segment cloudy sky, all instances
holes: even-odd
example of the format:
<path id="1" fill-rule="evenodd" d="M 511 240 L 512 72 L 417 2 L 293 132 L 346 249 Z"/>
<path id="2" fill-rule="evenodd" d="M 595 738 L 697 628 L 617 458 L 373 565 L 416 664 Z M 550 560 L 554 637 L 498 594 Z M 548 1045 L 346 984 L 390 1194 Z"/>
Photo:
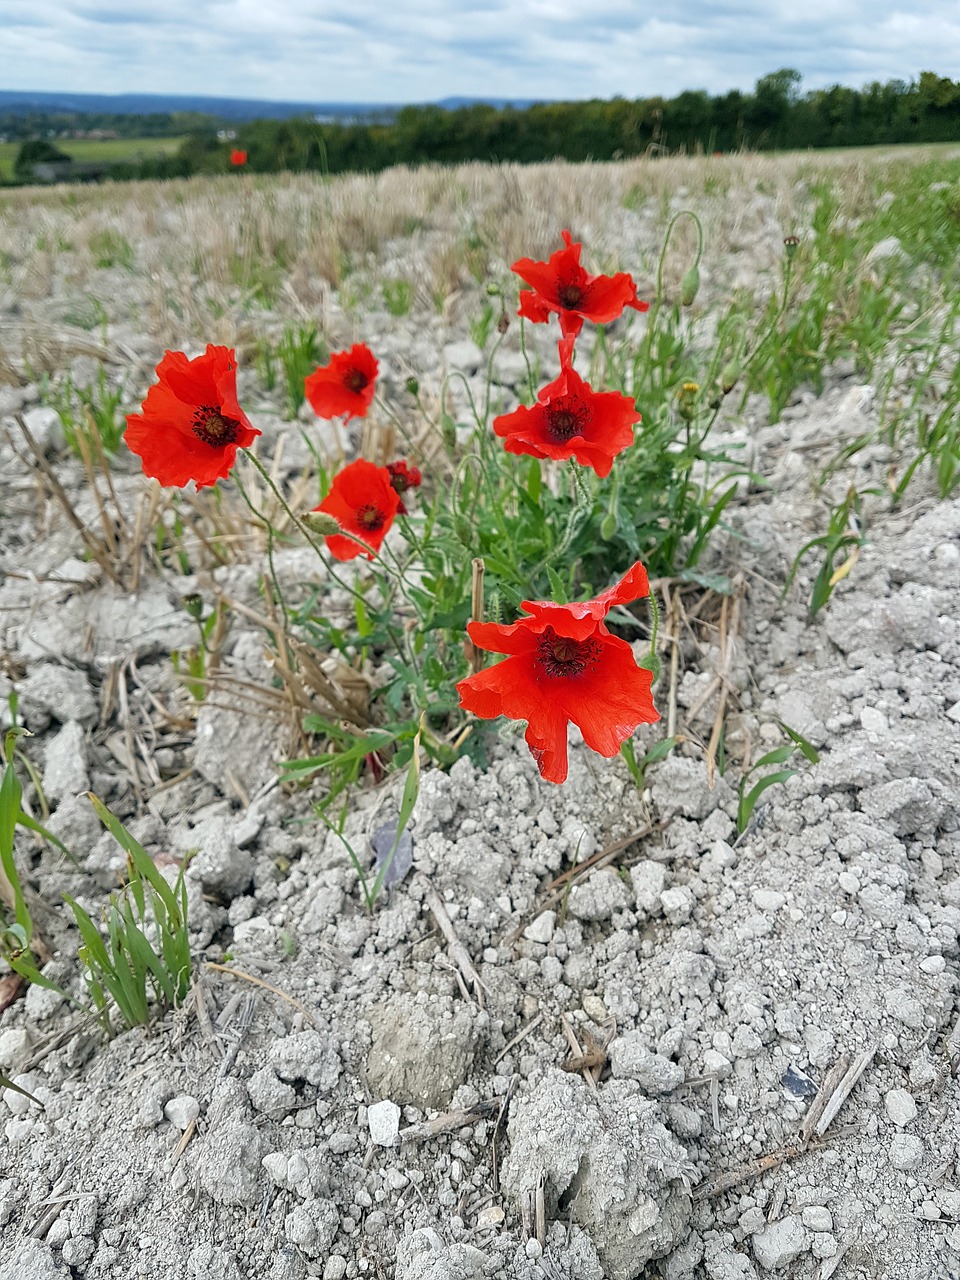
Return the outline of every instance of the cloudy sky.
<path id="1" fill-rule="evenodd" d="M 960 80 L 960 5 L 957 0 L 677 0 L 669 7 L 646 0 L 276 0 L 37 0 L 0 0 L 0 89 L 180 93 L 311 102 L 423 102 L 454 95 L 553 99 L 670 96 L 690 87 L 716 92 L 751 88 L 760 76 L 787 65 L 801 71 L 804 90 L 840 83 L 858 87 L 873 80 L 912 79 L 925 69 Z"/>

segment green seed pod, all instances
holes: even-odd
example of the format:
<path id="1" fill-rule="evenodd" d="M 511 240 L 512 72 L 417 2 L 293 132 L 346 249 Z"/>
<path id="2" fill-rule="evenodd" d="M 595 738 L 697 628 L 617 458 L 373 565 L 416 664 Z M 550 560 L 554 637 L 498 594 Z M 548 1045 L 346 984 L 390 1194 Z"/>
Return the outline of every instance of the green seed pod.
<path id="1" fill-rule="evenodd" d="M 731 360 L 724 365 L 720 374 L 720 381 L 724 395 L 728 394 L 734 387 L 739 380 L 741 373 L 740 363 L 735 360 Z"/>
<path id="2" fill-rule="evenodd" d="M 182 603 L 184 610 L 193 618 L 199 621 L 202 615 L 203 605 L 201 596 L 197 593 L 191 593 L 183 596 Z"/>
<path id="3" fill-rule="evenodd" d="M 341 529 L 339 522 L 330 514 L 318 511 L 308 511 L 301 514 L 299 518 L 301 523 L 311 532 L 321 536 L 327 536 L 339 533 Z"/>
<path id="4" fill-rule="evenodd" d="M 681 305 L 685 307 L 691 306 L 695 300 L 700 286 L 700 276 L 698 267 L 695 263 L 685 274 L 681 282 L 681 293 L 680 297 Z"/>
<path id="5" fill-rule="evenodd" d="M 416 378 L 411 376 L 406 380 L 405 387 L 406 391 L 413 397 L 418 397 L 420 388 L 419 382 Z"/>
<path id="6" fill-rule="evenodd" d="M 793 257 L 798 249 L 800 242 L 799 237 L 795 235 L 791 235 L 784 238 L 783 244 L 788 257 Z"/>

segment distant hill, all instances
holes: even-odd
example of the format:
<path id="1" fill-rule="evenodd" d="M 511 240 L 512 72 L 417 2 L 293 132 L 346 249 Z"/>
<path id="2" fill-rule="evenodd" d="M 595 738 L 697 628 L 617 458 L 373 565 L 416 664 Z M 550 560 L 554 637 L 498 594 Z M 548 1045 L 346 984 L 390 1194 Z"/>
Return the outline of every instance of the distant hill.
<path id="1" fill-rule="evenodd" d="M 260 119 L 283 119 L 305 115 L 336 119 L 394 115 L 399 108 L 398 104 L 371 103 L 285 102 L 169 94 L 93 94 L 62 92 L 0 91 L 0 112 L 20 115 L 38 111 L 52 113 L 147 115 L 161 113 L 198 113 L 237 123 Z M 509 105 L 521 108 L 531 105 L 530 100 L 489 99 L 450 97 L 437 104 L 447 110 L 484 103 L 500 108 Z"/>

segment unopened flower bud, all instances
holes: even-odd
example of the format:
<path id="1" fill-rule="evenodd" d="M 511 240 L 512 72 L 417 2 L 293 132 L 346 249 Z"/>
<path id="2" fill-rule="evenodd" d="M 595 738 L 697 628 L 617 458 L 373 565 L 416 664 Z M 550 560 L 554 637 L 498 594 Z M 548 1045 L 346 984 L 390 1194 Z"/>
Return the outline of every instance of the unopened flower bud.
<path id="1" fill-rule="evenodd" d="M 320 511 L 314 510 L 301 513 L 299 517 L 301 524 L 311 532 L 321 536 L 329 536 L 339 533 L 341 529 L 339 522 L 331 515 Z"/>
<path id="2" fill-rule="evenodd" d="M 799 237 L 795 235 L 790 235 L 784 238 L 783 243 L 788 257 L 794 256 L 800 243 Z"/>
<path id="3" fill-rule="evenodd" d="M 603 540 L 610 541 L 615 535 L 617 528 L 617 520 L 614 511 L 608 511 L 600 525 L 600 533 Z"/>
<path id="4" fill-rule="evenodd" d="M 495 282 L 490 282 L 486 287 L 487 296 L 496 297 L 501 296 L 502 291 L 500 285 Z"/>
<path id="5" fill-rule="evenodd" d="M 734 387 L 740 378 L 741 370 L 739 363 L 733 360 L 726 363 L 723 367 L 720 374 L 720 382 L 724 395 L 727 395 Z"/>
<path id="6" fill-rule="evenodd" d="M 185 611 L 194 619 L 199 621 L 202 615 L 203 606 L 202 597 L 197 593 L 191 593 L 182 596 L 182 605 Z"/>
<path id="7" fill-rule="evenodd" d="M 420 385 L 418 379 L 412 376 L 406 380 L 405 387 L 406 391 L 413 397 L 419 397 Z"/>
<path id="8" fill-rule="evenodd" d="M 700 388 L 699 384 L 692 382 L 684 382 L 677 393 L 679 414 L 685 421 L 690 422 L 696 415 L 696 403 Z"/>
<path id="9" fill-rule="evenodd" d="M 497 327 L 498 332 L 501 336 L 506 333 L 510 324 L 510 317 L 504 309 L 501 314 L 498 320 Z"/>
<path id="10" fill-rule="evenodd" d="M 700 286 L 700 276 L 698 267 L 695 263 L 685 274 L 681 282 L 681 292 L 680 297 L 681 305 L 685 307 L 691 306 L 695 300 Z"/>

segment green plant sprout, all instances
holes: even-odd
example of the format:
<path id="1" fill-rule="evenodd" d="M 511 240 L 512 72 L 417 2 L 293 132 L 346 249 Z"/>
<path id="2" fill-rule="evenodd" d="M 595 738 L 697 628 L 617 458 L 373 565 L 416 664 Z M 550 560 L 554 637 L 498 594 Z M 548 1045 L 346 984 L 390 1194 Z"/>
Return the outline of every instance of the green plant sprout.
<path id="1" fill-rule="evenodd" d="M 141 845 L 94 794 L 88 795 L 102 823 L 127 854 L 127 885 L 112 897 L 106 916 L 106 939 L 88 914 L 69 894 L 64 896 L 73 913 L 82 938 L 79 957 L 86 971 L 86 988 L 106 1033 L 113 1032 L 111 1014 L 114 1008 L 127 1028 L 147 1024 L 155 1006 L 166 1008 L 178 1006 L 186 998 L 192 973 L 187 922 L 187 898 L 183 864 L 172 888 Z"/>

